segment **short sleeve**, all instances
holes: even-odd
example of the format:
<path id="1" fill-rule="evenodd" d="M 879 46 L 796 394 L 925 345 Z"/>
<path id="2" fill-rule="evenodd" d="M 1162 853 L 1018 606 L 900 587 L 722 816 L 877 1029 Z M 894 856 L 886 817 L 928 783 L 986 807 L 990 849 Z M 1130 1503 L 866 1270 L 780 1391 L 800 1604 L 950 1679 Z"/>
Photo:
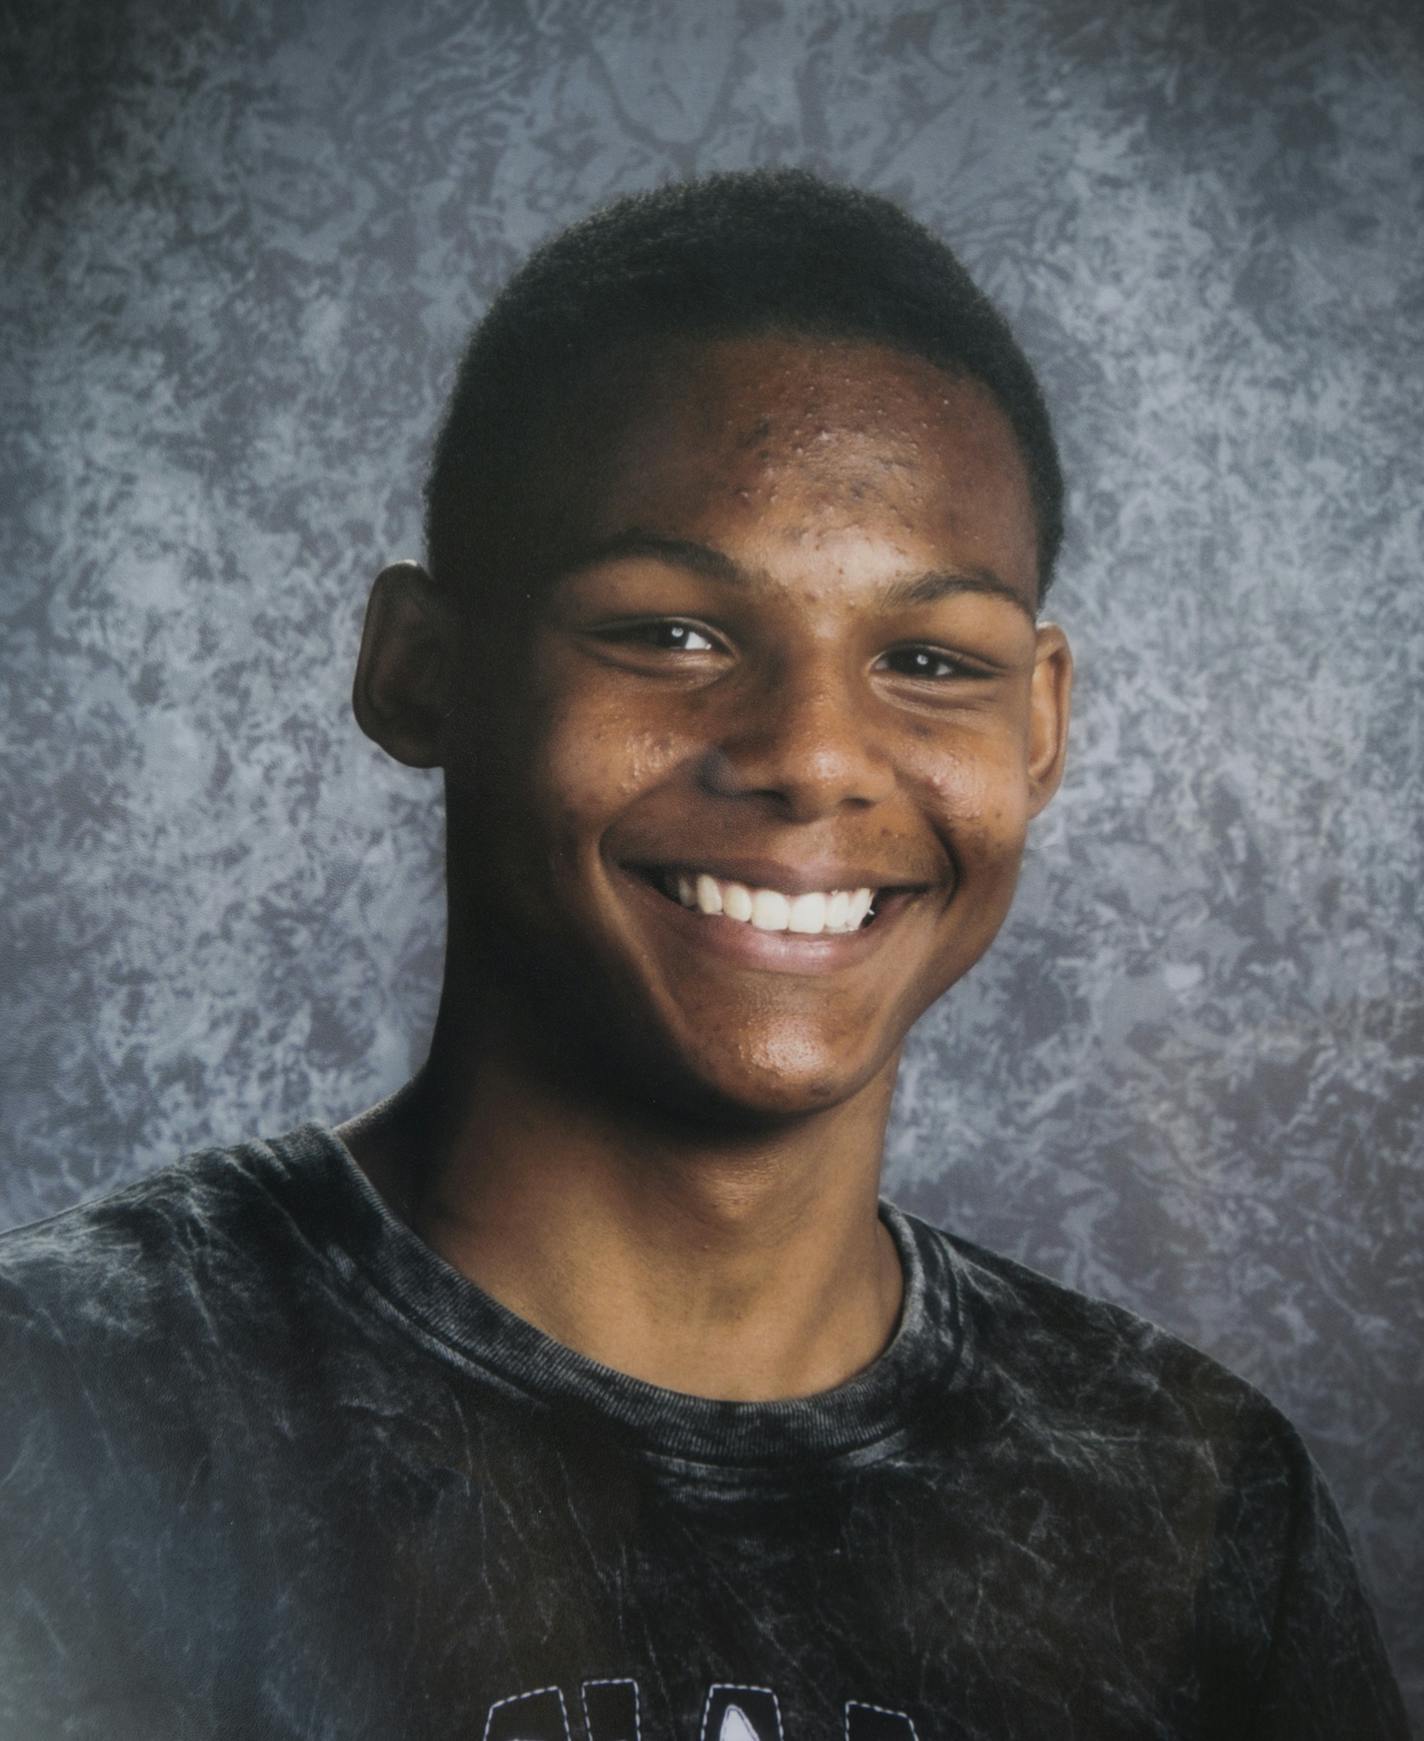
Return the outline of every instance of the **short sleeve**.
<path id="1" fill-rule="evenodd" d="M 104 1545 L 122 1505 L 124 1479 L 90 1395 L 63 1339 L 48 1324 L 43 1313 L 27 1309 L 13 1288 L 0 1280 L 0 1736 L 5 1740 L 53 1735 L 116 1738 L 134 1733 L 115 1716 L 139 1708 L 144 1673 L 130 1651 L 134 1630 L 127 1617 L 124 1589 Z"/>
<path id="2" fill-rule="evenodd" d="M 1264 1531 L 1271 1511 L 1284 1512 L 1284 1535 L 1277 1549 L 1269 1643 L 1255 1696 L 1255 1719 L 1248 1732 L 1266 1741 L 1409 1741 L 1408 1726 L 1400 1694 L 1342 1521 L 1323 1477 L 1296 1432 L 1277 1416 L 1276 1451 L 1282 1473 L 1275 1492 L 1284 1505 L 1263 1506 L 1259 1521 Z M 1271 1554 L 1263 1540 L 1259 1550 Z"/>

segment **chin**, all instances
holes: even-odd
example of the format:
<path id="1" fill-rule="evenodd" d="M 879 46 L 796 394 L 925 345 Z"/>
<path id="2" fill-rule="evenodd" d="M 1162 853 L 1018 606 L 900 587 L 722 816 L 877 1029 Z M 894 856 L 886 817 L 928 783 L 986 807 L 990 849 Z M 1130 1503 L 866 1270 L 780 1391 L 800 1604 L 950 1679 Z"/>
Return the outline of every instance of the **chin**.
<path id="1" fill-rule="evenodd" d="M 741 1050 L 736 1057 L 698 1058 L 681 1055 L 665 1061 L 663 1068 L 640 1073 L 631 1092 L 661 1114 L 730 1129 L 748 1129 L 786 1123 L 823 1113 L 850 1102 L 885 1072 L 887 1060 L 862 1060 L 853 1065 L 842 1059 L 830 1060 L 818 1048 L 802 1044 L 789 1032 L 771 1042 Z"/>

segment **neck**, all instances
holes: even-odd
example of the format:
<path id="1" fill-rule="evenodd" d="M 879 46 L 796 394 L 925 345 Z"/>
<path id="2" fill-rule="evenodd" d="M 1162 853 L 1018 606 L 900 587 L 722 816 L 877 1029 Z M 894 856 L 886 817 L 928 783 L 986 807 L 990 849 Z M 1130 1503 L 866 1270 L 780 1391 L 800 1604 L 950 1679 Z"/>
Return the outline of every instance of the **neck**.
<path id="1" fill-rule="evenodd" d="M 634 1378 L 689 1394 L 745 1401 L 797 1397 L 831 1388 L 873 1361 L 892 1334 L 902 1297 L 898 1256 L 877 1212 L 879 1170 L 894 1069 L 840 1107 L 774 1126 L 735 1130 L 651 1115 L 647 1107 L 597 1099 L 546 1078 L 529 1062 L 487 1043 L 474 1052 L 452 1048 L 438 1028 L 429 1062 L 405 1090 L 338 1132 L 390 1204 L 446 1261 L 506 1306 L 566 1346 Z"/>

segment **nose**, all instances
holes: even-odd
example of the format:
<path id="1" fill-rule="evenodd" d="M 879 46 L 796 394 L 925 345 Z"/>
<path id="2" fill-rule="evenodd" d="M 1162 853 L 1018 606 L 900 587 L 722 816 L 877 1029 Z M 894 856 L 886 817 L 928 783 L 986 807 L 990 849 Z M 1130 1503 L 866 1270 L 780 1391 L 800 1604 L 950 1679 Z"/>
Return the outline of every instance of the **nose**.
<path id="1" fill-rule="evenodd" d="M 883 801 L 895 787 L 894 767 L 877 735 L 866 699 L 856 694 L 854 684 L 821 667 L 794 673 L 782 666 L 766 673 L 753 694 L 741 693 L 733 704 L 734 712 L 718 742 L 707 754 L 702 770 L 705 786 L 722 796 L 761 798 L 793 822 L 812 822 L 844 806 L 863 807 Z"/>

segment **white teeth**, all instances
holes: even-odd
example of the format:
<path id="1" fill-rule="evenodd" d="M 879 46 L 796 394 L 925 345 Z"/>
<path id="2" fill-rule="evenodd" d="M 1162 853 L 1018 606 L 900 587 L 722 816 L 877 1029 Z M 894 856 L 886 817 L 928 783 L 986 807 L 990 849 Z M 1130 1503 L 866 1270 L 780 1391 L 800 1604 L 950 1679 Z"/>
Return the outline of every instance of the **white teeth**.
<path id="1" fill-rule="evenodd" d="M 735 882 L 729 882 L 722 886 L 723 912 L 726 917 L 739 921 L 746 922 L 752 918 L 753 902 L 751 893 L 746 886 Z"/>
<path id="2" fill-rule="evenodd" d="M 696 880 L 696 894 L 697 906 L 702 913 L 710 915 L 720 914 L 723 909 L 723 900 L 721 891 L 715 879 L 707 873 L 701 873 Z"/>
<path id="3" fill-rule="evenodd" d="M 752 893 L 751 923 L 754 928 L 765 931 L 783 931 L 787 929 L 790 913 L 790 903 L 786 896 L 776 891 L 764 889 L 758 889 Z"/>
<path id="4" fill-rule="evenodd" d="M 790 904 L 787 929 L 796 933 L 812 935 L 821 933 L 825 927 L 828 900 L 824 894 L 813 892 L 795 897 Z"/>
<path id="5" fill-rule="evenodd" d="M 852 893 L 846 919 L 847 929 L 858 929 L 865 919 L 869 911 L 874 896 L 869 888 L 860 888 Z"/>
<path id="6" fill-rule="evenodd" d="M 708 916 L 722 916 L 767 932 L 790 932 L 797 935 L 846 934 L 860 929 L 873 903 L 872 889 L 816 891 L 790 896 L 774 889 L 755 889 L 734 881 L 723 881 L 709 874 L 677 871 L 668 878 L 668 889 L 685 908 L 695 909 Z"/>

